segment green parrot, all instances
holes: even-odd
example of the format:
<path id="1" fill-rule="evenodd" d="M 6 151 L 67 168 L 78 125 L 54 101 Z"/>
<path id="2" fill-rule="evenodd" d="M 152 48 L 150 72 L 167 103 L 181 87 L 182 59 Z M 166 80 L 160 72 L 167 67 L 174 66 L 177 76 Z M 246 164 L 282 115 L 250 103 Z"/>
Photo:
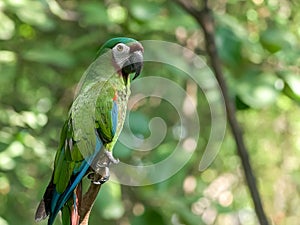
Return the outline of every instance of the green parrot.
<path id="1" fill-rule="evenodd" d="M 48 225 L 52 225 L 59 211 L 62 211 L 62 220 L 64 225 L 69 224 L 79 224 L 79 219 L 78 203 L 81 199 L 82 193 L 82 180 L 86 175 L 94 184 L 102 184 L 108 180 L 109 176 L 109 164 L 119 162 L 112 156 L 112 151 L 115 144 L 122 129 L 126 114 L 127 104 L 130 93 L 130 74 L 135 73 L 133 79 L 135 79 L 141 72 L 143 65 L 143 47 L 139 42 L 133 39 L 124 37 L 117 37 L 109 40 L 100 48 L 94 61 L 85 72 L 81 81 L 74 100 L 70 109 L 69 115 L 61 131 L 60 144 L 55 157 L 53 174 L 35 214 L 35 220 L 38 221 L 42 220 L 49 216 Z"/>

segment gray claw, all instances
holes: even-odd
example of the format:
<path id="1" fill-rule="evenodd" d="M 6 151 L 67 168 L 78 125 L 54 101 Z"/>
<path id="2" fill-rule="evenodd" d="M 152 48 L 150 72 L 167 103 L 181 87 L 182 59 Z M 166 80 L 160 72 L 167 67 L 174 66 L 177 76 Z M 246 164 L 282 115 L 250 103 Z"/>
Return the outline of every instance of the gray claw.
<path id="1" fill-rule="evenodd" d="M 96 174 L 96 172 L 92 173 L 91 172 L 88 176 L 88 178 L 92 180 L 91 181 L 93 184 L 100 185 L 104 183 L 109 180 L 110 175 L 109 168 L 104 166 L 102 171 L 98 171 Z"/>
<path id="2" fill-rule="evenodd" d="M 97 181 L 92 181 L 93 184 L 97 185 L 101 185 L 105 183 L 105 182 L 109 180 L 109 177 L 105 178 L 106 177 L 103 177 L 101 178 Z"/>
<path id="3" fill-rule="evenodd" d="M 111 163 L 116 164 L 120 163 L 119 162 L 119 159 L 114 158 L 114 157 L 111 151 L 109 151 L 105 150 L 105 154 Z"/>
<path id="4" fill-rule="evenodd" d="M 94 170 L 94 172 L 89 174 L 88 177 L 90 180 L 91 178 L 91 182 L 97 185 L 100 185 L 104 183 L 109 180 L 110 174 L 109 170 L 109 166 L 111 163 L 115 164 L 119 163 L 119 159 L 115 159 L 113 156 L 111 151 L 109 151 L 105 150 L 100 156 L 100 158 L 93 162 L 93 166 L 92 167 Z"/>

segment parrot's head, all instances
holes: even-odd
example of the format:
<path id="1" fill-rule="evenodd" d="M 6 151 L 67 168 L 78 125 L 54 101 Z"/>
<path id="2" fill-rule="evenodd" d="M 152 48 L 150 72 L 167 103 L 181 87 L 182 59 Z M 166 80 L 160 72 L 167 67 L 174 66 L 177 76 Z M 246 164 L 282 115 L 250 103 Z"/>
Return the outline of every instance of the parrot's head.
<path id="1" fill-rule="evenodd" d="M 127 78 L 131 73 L 135 73 L 133 80 L 140 75 L 143 65 L 143 52 L 144 50 L 142 44 L 137 41 L 131 38 L 121 37 L 117 37 L 119 38 L 114 38 L 107 41 L 99 50 L 98 55 L 101 55 L 111 49 L 113 63 L 117 70 L 122 76 Z"/>

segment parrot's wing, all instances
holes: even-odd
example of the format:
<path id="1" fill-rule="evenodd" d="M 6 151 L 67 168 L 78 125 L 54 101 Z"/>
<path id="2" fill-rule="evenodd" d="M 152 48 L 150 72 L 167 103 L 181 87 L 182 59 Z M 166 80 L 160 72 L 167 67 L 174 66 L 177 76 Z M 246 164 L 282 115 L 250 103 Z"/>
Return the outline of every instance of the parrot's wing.
<path id="1" fill-rule="evenodd" d="M 117 97 L 117 93 L 115 89 L 111 86 L 102 90 L 102 93 L 97 100 L 96 104 L 95 113 L 96 131 L 103 143 L 112 143 L 114 139 L 117 127 L 118 121 L 118 112 Z M 111 149 L 106 149 L 109 150 L 113 150 Z"/>
<path id="2" fill-rule="evenodd" d="M 49 220 L 49 224 L 53 224 L 52 223 L 57 214 L 64 206 L 70 198 L 74 193 L 73 192 L 82 179 L 86 174 L 93 160 L 97 154 L 101 149 L 103 145 L 101 140 L 98 138 L 96 138 L 96 142 L 93 154 L 86 158 L 82 155 L 80 150 L 76 142 L 73 138 L 73 134 L 72 121 L 70 117 L 69 119 L 65 124 L 62 131 L 61 138 L 61 144 L 55 158 L 55 165 L 53 177 L 53 181 L 52 181 L 55 186 L 53 193 L 49 211 L 51 212 Z M 93 136 L 97 137 L 96 136 L 95 131 Z"/>
<path id="3" fill-rule="evenodd" d="M 95 117 L 96 117 L 95 113 L 97 97 L 100 93 L 99 89 L 100 90 L 103 88 L 104 82 L 99 82 L 98 84 L 94 83 L 87 87 L 78 95 L 73 104 L 70 113 L 71 113 L 73 133 L 73 138 L 77 145 L 82 155 L 86 158 L 93 154 L 96 146 L 95 125 Z"/>
<path id="4" fill-rule="evenodd" d="M 81 152 L 84 157 L 88 157 L 93 154 L 96 145 L 95 126 L 96 117 L 100 116 L 98 113 L 103 113 L 100 115 L 106 118 L 105 112 L 106 113 L 110 110 L 105 107 L 101 108 L 106 112 L 96 111 L 100 104 L 106 105 L 102 101 L 107 101 L 111 97 L 110 94 L 114 95 L 114 92 L 108 91 L 112 88 L 109 81 L 111 77 L 116 75 L 115 70 L 111 65 L 111 52 L 107 52 L 93 62 L 84 74 L 76 91 L 76 97 L 74 101 L 70 112 L 72 116 L 72 120 L 74 133 L 73 135 L 76 142 Z M 106 126 L 106 124 L 102 124 L 102 126 Z M 99 97 L 102 100 L 99 102 Z"/>
<path id="5" fill-rule="evenodd" d="M 118 120 L 118 112 L 116 92 L 113 87 L 108 85 L 102 88 L 101 93 L 95 101 L 93 98 L 88 99 L 91 101 L 85 101 L 85 107 L 81 107 L 74 112 L 85 113 L 86 116 L 80 121 L 76 114 L 70 115 L 69 119 L 65 124 L 62 131 L 60 147 L 56 155 L 55 162 L 55 168 L 53 177 L 53 181 L 55 188 L 51 203 L 51 216 L 48 221 L 53 221 L 57 214 L 74 195 L 74 190 L 86 174 L 89 168 L 96 156 L 102 148 L 104 143 L 110 143 L 113 141 L 117 126 Z M 81 123 L 80 136 L 75 136 L 76 129 L 74 129 L 74 117 Z M 97 89 L 99 91 L 100 84 L 94 86 L 89 90 L 89 94 Z M 89 112 L 94 112 L 94 115 L 86 111 L 92 104 L 95 108 Z M 65 207 L 70 208 L 70 202 Z M 93 104 L 89 103 L 93 100 Z"/>

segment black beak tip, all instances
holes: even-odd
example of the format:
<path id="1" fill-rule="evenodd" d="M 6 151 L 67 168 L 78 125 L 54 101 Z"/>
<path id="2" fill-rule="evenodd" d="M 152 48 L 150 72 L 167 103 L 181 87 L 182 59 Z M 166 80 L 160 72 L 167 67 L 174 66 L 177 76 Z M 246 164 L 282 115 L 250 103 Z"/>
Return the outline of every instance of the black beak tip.
<path id="1" fill-rule="evenodd" d="M 136 72 L 132 80 L 135 80 L 139 75 L 140 74 Z"/>
<path id="2" fill-rule="evenodd" d="M 139 49 L 137 49 L 137 50 L 131 53 L 129 58 L 127 60 L 123 66 L 122 71 L 124 74 L 128 75 L 132 73 L 134 73 L 134 77 L 131 79 L 133 80 L 137 78 L 140 74 L 142 70 L 143 66 L 143 52 Z M 140 45 L 137 46 L 140 47 Z M 136 46 L 138 45 L 133 45 Z"/>
<path id="3" fill-rule="evenodd" d="M 132 80 L 136 79 L 140 74 L 143 66 L 144 65 L 140 62 L 141 63 L 136 63 L 135 66 L 135 74 Z"/>

